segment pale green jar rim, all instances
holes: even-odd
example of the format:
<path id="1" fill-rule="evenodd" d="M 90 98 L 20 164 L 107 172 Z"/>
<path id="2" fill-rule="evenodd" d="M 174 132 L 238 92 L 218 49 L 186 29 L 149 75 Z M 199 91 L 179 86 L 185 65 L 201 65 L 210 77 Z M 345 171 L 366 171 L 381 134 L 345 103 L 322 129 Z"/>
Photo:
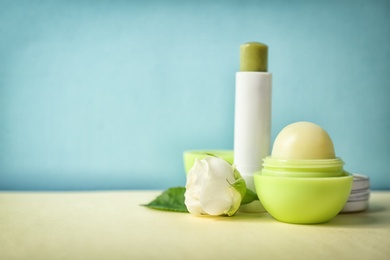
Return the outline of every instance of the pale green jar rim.
<path id="1" fill-rule="evenodd" d="M 341 158 L 329 159 L 303 160 L 289 159 L 291 160 L 284 159 L 274 158 L 270 156 L 265 158 L 263 164 L 263 168 L 261 172 L 263 175 L 272 176 L 295 177 L 339 177 L 343 175 L 344 171 L 343 167 L 344 163 Z"/>

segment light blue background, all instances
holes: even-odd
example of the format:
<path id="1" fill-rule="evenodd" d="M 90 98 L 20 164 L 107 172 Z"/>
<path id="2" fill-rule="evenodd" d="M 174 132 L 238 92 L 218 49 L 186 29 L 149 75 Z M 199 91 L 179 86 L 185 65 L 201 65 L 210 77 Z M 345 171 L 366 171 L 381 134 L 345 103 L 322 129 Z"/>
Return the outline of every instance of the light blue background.
<path id="1" fill-rule="evenodd" d="M 162 189 L 186 183 L 181 154 L 186 149 L 233 149 L 234 84 L 238 63 L 239 45 L 248 41 L 260 41 L 270 45 L 269 67 L 273 75 L 273 139 L 285 125 L 302 120 L 315 122 L 325 128 L 333 139 L 337 153 L 346 163 L 347 170 L 370 176 L 372 189 L 390 189 L 390 33 L 390 1 L 168 1 L 0 1 L 0 190 Z"/>

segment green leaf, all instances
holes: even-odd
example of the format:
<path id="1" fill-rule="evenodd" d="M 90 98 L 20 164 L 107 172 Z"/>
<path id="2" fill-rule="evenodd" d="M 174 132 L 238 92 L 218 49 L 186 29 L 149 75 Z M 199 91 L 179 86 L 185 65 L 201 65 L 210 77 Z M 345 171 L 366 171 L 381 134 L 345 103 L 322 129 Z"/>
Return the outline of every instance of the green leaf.
<path id="1" fill-rule="evenodd" d="M 184 202 L 185 198 L 184 197 L 185 189 L 186 191 L 185 187 L 173 187 L 165 191 L 154 200 L 152 201 L 148 204 L 142 205 L 153 209 L 169 211 L 180 212 L 188 212 Z"/>
<path id="2" fill-rule="evenodd" d="M 249 189 L 246 189 L 246 192 L 241 202 L 241 205 L 247 204 L 252 202 L 256 200 L 259 200 L 257 194 L 253 191 Z"/>

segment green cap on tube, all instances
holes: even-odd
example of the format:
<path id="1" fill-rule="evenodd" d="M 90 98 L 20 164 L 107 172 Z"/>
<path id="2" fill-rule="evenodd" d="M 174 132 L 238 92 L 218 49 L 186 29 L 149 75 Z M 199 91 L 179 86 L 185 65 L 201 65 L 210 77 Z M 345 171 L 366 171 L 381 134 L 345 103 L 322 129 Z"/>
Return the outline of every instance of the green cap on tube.
<path id="1" fill-rule="evenodd" d="M 240 45 L 240 71 L 248 71 L 267 72 L 268 60 L 268 46 L 264 44 L 256 42 L 251 42 Z"/>

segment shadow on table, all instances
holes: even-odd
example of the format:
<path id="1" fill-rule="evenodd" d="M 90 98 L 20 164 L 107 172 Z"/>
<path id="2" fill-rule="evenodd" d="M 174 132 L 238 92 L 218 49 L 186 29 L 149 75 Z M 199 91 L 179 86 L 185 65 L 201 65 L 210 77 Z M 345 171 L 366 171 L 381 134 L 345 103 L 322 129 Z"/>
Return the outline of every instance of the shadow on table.
<path id="1" fill-rule="evenodd" d="M 385 217 L 379 216 L 388 209 L 380 205 L 371 204 L 368 210 L 360 212 L 348 213 L 342 213 L 337 216 L 329 222 L 313 225 L 317 227 L 321 226 L 326 227 L 337 227 L 352 228 L 356 227 L 363 228 L 365 227 L 370 228 L 383 228 L 383 224 L 390 225 L 390 220 Z M 283 223 L 279 222 L 267 213 L 251 213 L 239 212 L 233 217 L 223 217 L 213 218 L 217 221 L 228 221 L 232 222 L 236 221 L 243 222 L 268 222 Z M 299 224 L 292 224 L 295 225 L 301 225 Z"/>
<path id="2" fill-rule="evenodd" d="M 342 213 L 337 216 L 329 222 L 322 225 L 326 226 L 347 227 L 359 227 L 363 228 L 366 227 L 375 228 L 376 225 L 379 228 L 383 228 L 383 224 L 390 225 L 390 219 L 385 217 L 381 217 L 381 213 L 385 212 L 387 210 L 384 206 L 374 204 L 370 204 L 369 209 L 365 211 L 350 213 Z"/>

